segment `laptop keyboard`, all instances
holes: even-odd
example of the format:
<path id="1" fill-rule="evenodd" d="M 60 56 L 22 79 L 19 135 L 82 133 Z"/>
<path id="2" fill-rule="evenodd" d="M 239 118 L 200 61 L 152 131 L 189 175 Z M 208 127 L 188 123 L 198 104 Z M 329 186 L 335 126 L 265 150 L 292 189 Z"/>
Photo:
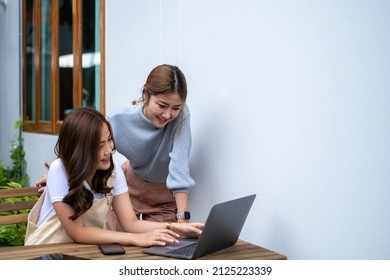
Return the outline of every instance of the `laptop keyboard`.
<path id="1" fill-rule="evenodd" d="M 193 244 L 170 251 L 170 253 L 175 254 L 173 255 L 184 256 L 192 256 L 197 245 L 197 243 L 193 243 Z"/>

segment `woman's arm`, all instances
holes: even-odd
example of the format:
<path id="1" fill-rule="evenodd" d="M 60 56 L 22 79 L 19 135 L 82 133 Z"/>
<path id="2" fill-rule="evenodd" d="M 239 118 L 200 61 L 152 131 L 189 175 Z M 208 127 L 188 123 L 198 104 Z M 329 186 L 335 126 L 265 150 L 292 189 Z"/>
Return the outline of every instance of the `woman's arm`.
<path id="1" fill-rule="evenodd" d="M 178 192 L 174 195 L 177 207 L 177 213 L 181 213 L 185 211 L 188 211 L 188 193 L 184 192 Z M 181 219 L 179 219 L 178 222 L 189 222 L 189 220 Z"/>
<path id="2" fill-rule="evenodd" d="M 188 106 L 186 105 L 182 122 L 182 124 L 177 127 L 178 131 L 173 132 L 175 138 L 173 144 L 172 149 L 169 153 L 170 160 L 169 167 L 169 172 L 166 183 L 169 189 L 173 190 L 174 195 L 177 208 L 177 213 L 182 213 L 188 210 L 188 192 L 191 187 L 195 186 L 195 182 L 189 172 L 189 159 L 192 140 L 190 122 L 190 112 Z M 188 220 L 181 219 L 177 222 L 188 222 Z"/>
<path id="3" fill-rule="evenodd" d="M 47 174 L 44 174 L 42 177 L 42 178 L 35 182 L 35 186 L 38 188 L 38 192 L 43 193 L 44 190 L 46 185 L 47 179 Z"/>
<path id="4" fill-rule="evenodd" d="M 146 221 L 138 220 L 134 212 L 128 192 L 114 197 L 113 201 L 113 205 L 114 211 L 123 229 L 128 232 L 139 233 L 156 230 L 160 232 L 168 233 L 173 237 L 178 238 L 179 236 L 196 237 L 200 235 L 204 225 L 201 223 L 186 223 L 182 224 L 176 223 L 163 223 Z"/>
<path id="5" fill-rule="evenodd" d="M 89 227 L 85 226 L 83 217 L 82 215 L 75 220 L 68 219 L 74 212 L 72 208 L 67 204 L 62 202 L 55 202 L 53 205 L 58 217 L 60 220 L 65 230 L 72 240 L 78 243 L 92 244 L 109 243 L 119 243 L 123 245 L 133 245 L 143 247 L 147 247 L 156 245 L 163 246 L 167 244 L 167 243 L 178 242 L 177 238 L 179 235 L 172 231 L 164 228 L 162 224 L 157 226 L 151 227 L 143 227 L 143 233 L 141 229 L 138 233 L 120 232 L 94 227 Z M 137 223 L 137 221 L 133 221 L 129 224 Z M 128 194 L 123 194 L 122 196 L 128 196 Z"/>

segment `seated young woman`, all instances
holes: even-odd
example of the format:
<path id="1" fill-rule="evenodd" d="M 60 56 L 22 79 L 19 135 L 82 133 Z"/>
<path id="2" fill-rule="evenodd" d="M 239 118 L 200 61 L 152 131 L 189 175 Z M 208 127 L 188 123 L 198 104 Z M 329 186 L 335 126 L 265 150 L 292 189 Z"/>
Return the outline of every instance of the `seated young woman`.
<path id="1" fill-rule="evenodd" d="M 124 174 L 120 166 L 113 159 L 112 154 L 115 150 L 115 143 L 110 124 L 102 114 L 93 108 L 76 108 L 64 119 L 55 148 L 55 152 L 58 158 L 51 164 L 47 177 L 46 187 L 42 196 L 29 214 L 25 245 L 51 243 L 72 242 L 91 244 L 116 243 L 146 247 L 158 245 L 163 246 L 169 243 L 178 242 L 183 237 L 197 237 L 201 234 L 204 224 L 200 223 L 174 223 L 143 221 L 138 219 L 134 212 L 128 192 L 128 188 Z M 124 232 L 105 229 L 107 216 L 112 208 Z"/>

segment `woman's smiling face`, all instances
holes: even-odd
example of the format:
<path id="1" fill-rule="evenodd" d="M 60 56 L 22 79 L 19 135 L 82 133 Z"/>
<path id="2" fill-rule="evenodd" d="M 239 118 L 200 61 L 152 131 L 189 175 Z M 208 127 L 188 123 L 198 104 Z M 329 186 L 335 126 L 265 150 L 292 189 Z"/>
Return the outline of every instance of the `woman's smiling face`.
<path id="1" fill-rule="evenodd" d="M 167 125 L 168 123 L 177 118 L 183 108 L 183 103 L 179 94 L 175 92 L 170 94 L 148 95 L 148 100 L 146 100 L 145 105 L 143 111 L 144 115 L 150 120 L 155 127 L 161 128 Z"/>
<path id="2" fill-rule="evenodd" d="M 107 124 L 103 123 L 101 134 L 99 149 L 98 154 L 99 152 L 99 158 L 98 156 L 99 161 L 97 169 L 102 170 L 106 170 L 110 167 L 111 163 L 110 159 L 114 148 L 114 142 L 112 136 L 108 127 Z"/>

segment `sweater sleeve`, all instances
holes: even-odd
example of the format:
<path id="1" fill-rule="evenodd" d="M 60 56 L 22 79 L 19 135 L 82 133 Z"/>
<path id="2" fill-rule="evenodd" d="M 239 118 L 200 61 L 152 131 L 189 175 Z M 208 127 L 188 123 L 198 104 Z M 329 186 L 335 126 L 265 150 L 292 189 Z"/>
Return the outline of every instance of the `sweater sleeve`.
<path id="1" fill-rule="evenodd" d="M 189 169 L 189 160 L 191 147 L 192 143 L 190 123 L 190 113 L 188 107 L 186 106 L 183 118 L 182 125 L 178 124 L 175 134 L 173 144 L 172 150 L 169 154 L 170 159 L 169 168 L 169 172 L 166 183 L 169 189 L 173 190 L 174 193 L 179 192 L 188 192 L 188 189 L 195 186 L 195 180 L 191 177 Z"/>

